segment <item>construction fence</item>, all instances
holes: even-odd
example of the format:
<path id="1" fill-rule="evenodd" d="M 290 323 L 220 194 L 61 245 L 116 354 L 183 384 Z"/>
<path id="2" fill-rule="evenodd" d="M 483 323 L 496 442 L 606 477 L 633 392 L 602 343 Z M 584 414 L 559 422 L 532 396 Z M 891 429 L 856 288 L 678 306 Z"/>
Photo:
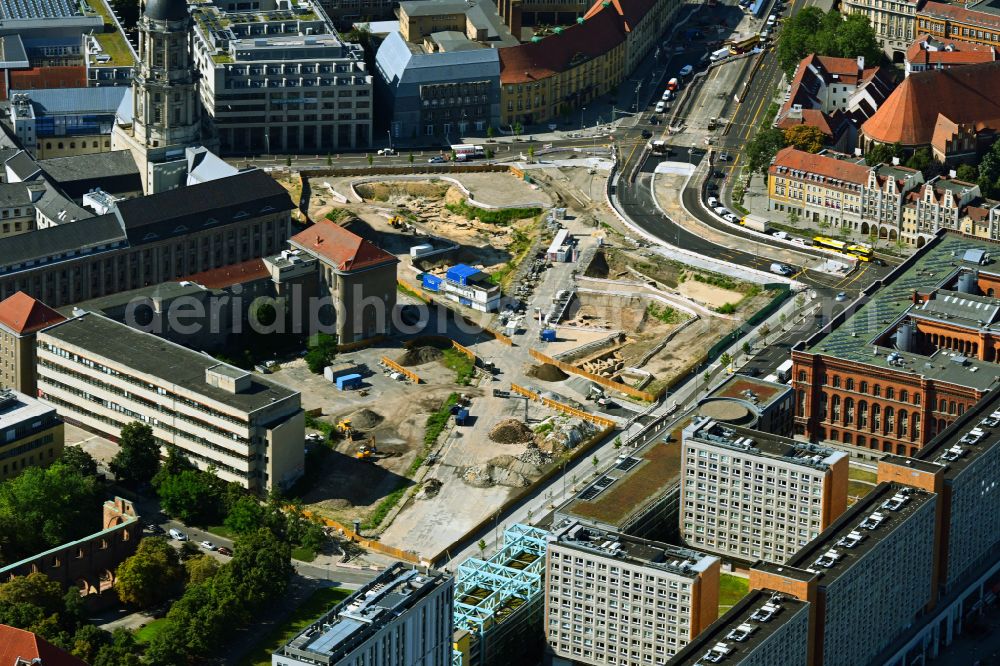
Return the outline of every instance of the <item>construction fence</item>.
<path id="1" fill-rule="evenodd" d="M 417 554 L 399 549 L 373 540 L 367 539 L 353 531 L 353 527 L 348 527 L 334 520 L 313 513 L 307 510 L 301 512 L 306 518 L 317 521 L 328 527 L 335 529 L 349 540 L 373 551 L 415 564 L 422 564 L 421 560 Z"/>
<path id="2" fill-rule="evenodd" d="M 542 396 L 516 384 L 511 383 L 511 391 L 527 398 L 533 401 L 540 402 L 546 406 L 583 420 L 589 421 L 603 428 L 612 427 L 616 425 L 615 421 L 578 409 L 566 404 Z"/>
<path id="3" fill-rule="evenodd" d="M 657 396 L 653 394 L 584 370 L 568 363 L 555 359 L 533 349 L 529 349 L 529 354 L 536 360 L 542 363 L 551 364 L 568 373 L 584 377 L 605 387 L 648 402 L 657 401 Z"/>
<path id="4" fill-rule="evenodd" d="M 422 381 L 420 377 L 416 373 L 393 361 L 386 356 L 382 356 L 379 361 L 391 369 L 404 375 L 416 384 L 420 384 Z"/>

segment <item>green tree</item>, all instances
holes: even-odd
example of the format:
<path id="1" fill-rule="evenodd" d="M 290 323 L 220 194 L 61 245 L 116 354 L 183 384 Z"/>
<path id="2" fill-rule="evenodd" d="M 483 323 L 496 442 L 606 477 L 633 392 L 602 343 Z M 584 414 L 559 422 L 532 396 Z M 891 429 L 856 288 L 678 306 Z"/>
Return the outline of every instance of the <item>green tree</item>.
<path id="1" fill-rule="evenodd" d="M 744 341 L 742 345 L 742 348 L 743 354 L 748 356 L 751 354 L 752 348 L 752 347 L 748 341 Z"/>
<path id="2" fill-rule="evenodd" d="M 74 634 L 70 642 L 70 653 L 88 663 L 93 663 L 102 647 L 110 645 L 112 640 L 112 635 L 92 624 L 86 623 L 80 625 Z"/>
<path id="3" fill-rule="evenodd" d="M 326 157 L 326 164 L 327 166 L 331 166 L 333 165 L 333 161 L 332 156 L 328 153 Z"/>
<path id="4" fill-rule="evenodd" d="M 264 509 L 257 500 L 249 496 L 245 496 L 236 501 L 229 510 L 224 522 L 225 526 L 236 534 L 243 534 L 255 530 L 262 524 Z"/>
<path id="5" fill-rule="evenodd" d="M 956 170 L 956 178 L 963 181 L 971 183 L 976 183 L 979 176 L 978 170 L 975 165 L 967 164 L 961 164 Z"/>
<path id="6" fill-rule="evenodd" d="M 818 153 L 823 147 L 827 138 L 818 127 L 810 125 L 796 125 L 784 130 L 784 137 L 787 145 L 793 146 L 800 150 L 812 153 Z"/>
<path id="7" fill-rule="evenodd" d="M 56 637 L 63 630 L 64 592 L 61 585 L 41 573 L 32 573 L 27 576 L 18 576 L 0 586 L 0 623 L 37 633 L 47 639 Z"/>
<path id="8" fill-rule="evenodd" d="M 60 459 L 62 463 L 73 469 L 82 476 L 87 477 L 92 477 L 98 475 L 98 466 L 94 457 L 80 446 L 76 445 L 68 445 L 64 447 L 63 453 Z"/>
<path id="9" fill-rule="evenodd" d="M 292 163 L 292 158 L 289 154 L 287 157 L 286 155 L 285 163 L 287 167 L 290 167 Z"/>
<path id="10" fill-rule="evenodd" d="M 1000 197 L 1000 141 L 995 141 L 991 147 L 983 156 L 978 167 L 978 178 L 976 182 L 979 184 L 981 192 L 985 197 L 996 198 Z"/>
<path id="11" fill-rule="evenodd" d="M 776 51 L 780 67 L 790 76 L 798 64 L 808 53 L 813 52 L 816 41 L 816 36 L 820 33 L 823 20 L 823 11 L 817 7 L 806 7 L 784 21 L 779 36 Z"/>
<path id="12" fill-rule="evenodd" d="M 163 537 L 148 537 L 141 540 L 136 553 L 122 562 L 117 569 L 115 589 L 120 600 L 124 603 L 142 608 L 146 608 L 161 602 L 173 594 L 184 581 L 184 568 L 180 563 L 177 551 Z"/>
<path id="13" fill-rule="evenodd" d="M 778 128 L 768 128 L 759 132 L 746 146 L 747 162 L 751 172 L 765 173 L 778 151 L 786 145 L 785 134 Z"/>
<path id="14" fill-rule="evenodd" d="M 521 134 L 523 130 L 523 125 L 519 122 L 516 121 L 512 124 L 511 129 L 512 133 L 517 137 Z"/>
<path id="15" fill-rule="evenodd" d="M 865 161 L 868 166 L 873 166 L 885 163 L 891 163 L 894 157 L 902 157 L 902 148 L 897 144 L 884 144 L 878 143 L 870 146 L 865 154 Z"/>
<path id="16" fill-rule="evenodd" d="M 413 153 L 412 152 L 408 154 L 408 161 L 410 165 L 414 164 L 415 158 Z"/>
<path id="17" fill-rule="evenodd" d="M 311 373 L 318 374 L 322 373 L 324 368 L 332 362 L 336 355 L 337 347 L 337 338 L 333 335 L 320 333 L 310 339 L 309 344 L 310 347 L 304 358 L 304 359 Z"/>
<path id="18" fill-rule="evenodd" d="M 153 435 L 152 429 L 149 425 L 138 422 L 133 422 L 124 426 L 121 430 L 119 442 L 119 450 L 111 461 L 109 467 L 111 471 L 119 481 L 135 484 L 150 482 L 159 468 L 160 462 L 160 449 Z"/>
<path id="19" fill-rule="evenodd" d="M 369 168 L 373 165 L 374 159 L 373 155 L 371 153 L 367 153 L 366 157 L 368 164 Z"/>
<path id="20" fill-rule="evenodd" d="M 235 543 L 233 556 L 227 569 L 237 587 L 240 597 L 252 608 L 281 595 L 285 590 L 293 571 L 291 564 L 291 547 L 289 543 L 282 541 L 268 529 L 262 528 L 238 538 Z"/>
<path id="21" fill-rule="evenodd" d="M 867 68 L 877 65 L 884 56 L 884 52 L 874 31 L 867 17 L 860 13 L 852 13 L 843 18 L 839 23 L 835 38 L 837 51 L 833 55 L 846 58 L 853 58 L 864 57 Z M 830 14 L 837 15 L 839 20 L 840 15 L 836 10 L 832 10 Z"/>
<path id="22" fill-rule="evenodd" d="M 96 656 L 91 663 L 91 666 L 141 666 L 142 661 L 139 655 L 140 651 L 136 643 L 133 633 L 127 629 L 119 628 L 112 633 L 110 642 L 99 649 Z"/>
<path id="23" fill-rule="evenodd" d="M 74 468 L 59 461 L 47 468 L 29 467 L 17 476 L 0 483 L 0 563 L 9 563 L 94 532 L 100 528 L 99 516 L 103 497 L 102 485 L 96 477 L 82 475 Z"/>
<path id="24" fill-rule="evenodd" d="M 486 136 L 488 140 L 492 140 L 494 138 L 495 134 L 494 128 L 491 125 L 487 127 L 486 132 Z"/>
<path id="25" fill-rule="evenodd" d="M 189 584 L 198 584 L 206 582 L 215 576 L 219 570 L 220 566 L 218 561 L 205 553 L 186 561 L 183 565 L 187 573 L 187 579 Z"/>
<path id="26" fill-rule="evenodd" d="M 835 10 L 825 13 L 817 7 L 806 7 L 783 22 L 776 51 L 780 67 L 790 77 L 799 63 L 806 55 L 813 53 L 820 55 L 849 58 L 864 56 L 867 66 L 875 66 L 883 57 L 882 50 L 867 18 L 861 14 L 851 14 L 845 19 Z"/>
<path id="27" fill-rule="evenodd" d="M 221 507 L 222 485 L 214 474 L 195 470 L 185 470 L 178 474 L 167 476 L 160 481 L 157 490 L 163 511 L 172 517 L 177 518 L 188 524 L 203 524 L 211 522 L 219 517 Z"/>
<path id="28" fill-rule="evenodd" d="M 535 148 L 533 144 L 528 147 L 527 154 L 529 164 L 530 163 L 534 161 L 535 152 Z"/>
<path id="29" fill-rule="evenodd" d="M 925 147 L 916 150 L 906 162 L 907 167 L 923 172 L 929 169 L 933 164 L 933 158 L 930 149 Z"/>
<path id="30" fill-rule="evenodd" d="M 484 560 L 485 552 L 487 547 L 487 543 L 484 539 L 480 539 L 477 545 L 480 552 L 480 558 Z"/>
<path id="31" fill-rule="evenodd" d="M 733 359 L 731 355 L 727 352 L 726 352 L 721 355 L 720 359 L 720 363 L 723 368 L 728 368 L 733 363 Z"/>
<path id="32" fill-rule="evenodd" d="M 251 307 L 251 315 L 260 326 L 269 327 L 273 325 L 277 319 L 277 312 L 272 299 L 265 297 L 260 297 L 254 301 Z"/>

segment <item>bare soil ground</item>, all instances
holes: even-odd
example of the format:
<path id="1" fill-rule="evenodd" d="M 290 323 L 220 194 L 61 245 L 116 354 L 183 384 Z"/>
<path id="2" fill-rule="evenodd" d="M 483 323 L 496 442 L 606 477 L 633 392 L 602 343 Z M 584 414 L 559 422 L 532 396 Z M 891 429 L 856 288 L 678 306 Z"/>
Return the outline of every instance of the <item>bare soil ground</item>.
<path id="1" fill-rule="evenodd" d="M 678 286 L 678 292 L 698 302 L 713 308 L 721 307 L 727 304 L 738 304 L 744 296 L 741 292 L 722 288 L 692 280 L 687 280 Z"/>

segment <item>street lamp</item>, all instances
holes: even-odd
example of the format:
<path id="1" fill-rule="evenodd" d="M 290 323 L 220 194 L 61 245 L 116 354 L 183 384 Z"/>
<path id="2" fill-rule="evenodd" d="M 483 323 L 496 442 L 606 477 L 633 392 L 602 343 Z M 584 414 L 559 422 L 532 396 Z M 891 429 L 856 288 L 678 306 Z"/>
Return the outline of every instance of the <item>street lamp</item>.
<path id="1" fill-rule="evenodd" d="M 581 107 L 581 122 L 580 127 L 581 131 L 584 129 L 585 125 L 585 121 L 584 116 L 586 109 L 586 107 Z"/>
<path id="2" fill-rule="evenodd" d="M 390 150 L 393 148 L 392 143 L 392 138 L 391 131 L 387 129 L 387 134 L 389 142 L 389 146 Z"/>

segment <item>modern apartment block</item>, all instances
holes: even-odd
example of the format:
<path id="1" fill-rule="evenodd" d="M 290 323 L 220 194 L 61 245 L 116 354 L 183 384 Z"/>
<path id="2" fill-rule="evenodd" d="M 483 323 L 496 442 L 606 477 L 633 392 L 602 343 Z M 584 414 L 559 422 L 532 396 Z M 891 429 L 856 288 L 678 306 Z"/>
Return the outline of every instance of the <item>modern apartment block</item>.
<path id="1" fill-rule="evenodd" d="M 46 467 L 61 457 L 64 445 L 64 424 L 55 409 L 38 401 L 34 398 L 10 389 L 0 389 L 0 481 L 14 476 L 30 466 Z"/>
<path id="2" fill-rule="evenodd" d="M 201 103 L 211 120 L 223 154 L 326 152 L 369 146 L 372 141 L 372 77 L 367 70 L 362 46 L 343 42 L 319 4 L 306 0 L 292 4 L 270 0 L 250 4 L 222 0 L 193 6 L 195 64 L 201 75 L 199 86 Z"/>
<path id="3" fill-rule="evenodd" d="M 719 423 L 709 419 L 699 419 L 683 431 L 683 457 L 681 534 L 687 546 L 746 561 L 784 562 L 816 537 L 846 509 L 848 481 L 848 454 L 832 449 Z"/>
<path id="4" fill-rule="evenodd" d="M 705 666 L 717 663 L 744 666 L 805 666 L 809 659 L 809 634 L 810 604 L 794 597 L 771 590 L 755 590 L 743 598 L 719 620 L 691 642 L 670 662 L 672 666 Z"/>
<path id="5" fill-rule="evenodd" d="M 663 665 L 717 618 L 718 608 L 720 560 L 716 557 L 688 549 L 593 528 L 575 521 L 564 521 L 557 525 L 549 537 L 545 600 L 547 642 L 556 656 L 582 664 L 626 666 Z"/>
<path id="6" fill-rule="evenodd" d="M 433 571 L 423 572 L 402 563 L 396 563 L 319 618 L 272 655 L 272 666 L 452 666 L 453 605 L 453 579 L 449 574 Z"/>
<path id="7" fill-rule="evenodd" d="M 151 426 L 160 445 L 176 444 L 201 470 L 213 465 L 219 477 L 260 493 L 288 486 L 304 473 L 304 417 L 298 392 L 192 350 L 93 313 L 86 313 L 38 332 L 38 394 L 43 401 L 56 407 L 66 420 L 116 440 L 122 427 L 136 420 Z"/>
<path id="8" fill-rule="evenodd" d="M 996 268 L 995 243 L 944 232 L 889 275 L 864 290 L 861 298 L 807 340 L 792 346 L 793 380 L 796 393 L 796 432 L 814 441 L 838 442 L 840 446 L 912 456 L 989 392 L 997 387 L 1000 340 L 997 330 L 1000 313 L 995 297 L 1000 291 L 1000 269 Z"/>

